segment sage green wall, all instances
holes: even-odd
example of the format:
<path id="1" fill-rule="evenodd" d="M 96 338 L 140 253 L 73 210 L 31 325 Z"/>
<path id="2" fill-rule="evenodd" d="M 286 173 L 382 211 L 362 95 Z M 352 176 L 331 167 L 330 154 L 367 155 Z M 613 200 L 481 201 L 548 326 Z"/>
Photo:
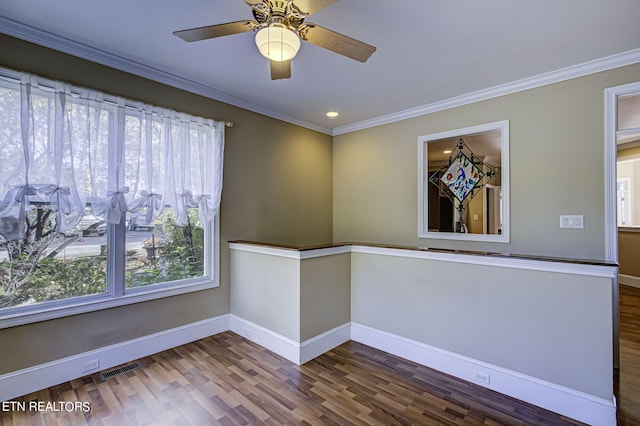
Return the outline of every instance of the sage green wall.
<path id="1" fill-rule="evenodd" d="M 334 241 L 354 241 L 425 246 L 592 259 L 605 259 L 604 189 L 604 88 L 640 80 L 640 64 L 620 68 L 447 110 L 334 137 L 334 179 L 333 183 Z M 423 135 L 492 122 L 510 119 L 511 243 L 484 243 L 417 239 L 417 138 Z M 559 229 L 559 216 L 565 214 L 584 214 L 585 229 Z"/>
<path id="2" fill-rule="evenodd" d="M 334 255 L 300 260 L 300 342 L 303 342 L 335 328 L 347 324 L 351 321 L 350 300 L 351 257 L 350 253 L 344 253 Z"/>
<path id="3" fill-rule="evenodd" d="M 239 248 L 231 251 L 230 266 L 233 285 L 231 289 L 231 313 L 236 316 L 294 341 L 300 343 L 350 322 L 350 281 L 351 273 L 349 253 L 338 254 L 300 260 L 278 255 L 250 252 Z"/>
<path id="4" fill-rule="evenodd" d="M 332 144 L 329 136 L 212 100 L 0 34 L 0 66 L 22 70 L 193 114 L 236 123 L 226 134 L 224 182 L 221 211 L 221 286 L 215 289 L 60 319 L 0 330 L 0 374 L 80 353 L 230 312 L 229 289 L 229 262 L 228 241 L 239 239 L 306 245 L 330 242 L 332 237 Z"/>
<path id="5" fill-rule="evenodd" d="M 300 342 L 300 300 L 301 296 L 300 281 L 300 261 L 297 259 L 238 250 L 232 250 L 230 258 L 230 267 L 233 284 L 231 291 L 231 313 L 236 316 L 287 338 L 296 342 Z"/>
<path id="6" fill-rule="evenodd" d="M 352 322 L 413 340 L 466 357 L 557 384 L 609 400 L 613 393 L 612 354 L 612 283 L 610 278 L 527 269 L 513 268 L 363 253 L 352 253 L 351 308 Z M 468 381 L 474 378 L 469 370 Z"/>

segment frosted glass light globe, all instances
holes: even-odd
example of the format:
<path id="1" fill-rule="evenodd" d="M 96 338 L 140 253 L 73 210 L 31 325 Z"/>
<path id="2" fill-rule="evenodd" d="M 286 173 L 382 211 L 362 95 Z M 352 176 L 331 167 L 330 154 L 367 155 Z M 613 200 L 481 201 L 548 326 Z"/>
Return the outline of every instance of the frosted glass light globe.
<path id="1" fill-rule="evenodd" d="M 256 44 L 261 54 L 267 58 L 274 61 L 286 61 L 292 59 L 297 53 L 300 47 L 300 40 L 294 32 L 280 25 L 273 25 L 260 29 L 257 33 L 255 39 Z"/>

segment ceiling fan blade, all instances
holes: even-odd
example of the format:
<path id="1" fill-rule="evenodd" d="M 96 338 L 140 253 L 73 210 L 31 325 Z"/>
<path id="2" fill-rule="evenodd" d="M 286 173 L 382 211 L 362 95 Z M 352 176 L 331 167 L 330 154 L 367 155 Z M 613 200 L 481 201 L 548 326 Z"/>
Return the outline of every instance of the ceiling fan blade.
<path id="1" fill-rule="evenodd" d="M 291 77 L 291 60 L 285 61 L 275 61 L 271 60 L 270 63 L 271 79 L 273 80 L 282 79 L 286 79 Z"/>
<path id="2" fill-rule="evenodd" d="M 360 41 L 324 28 L 315 24 L 304 22 L 298 29 L 301 38 L 311 43 L 334 52 L 361 62 L 366 62 L 369 57 L 376 51 L 376 47 Z"/>
<path id="3" fill-rule="evenodd" d="M 219 37 L 241 33 L 250 31 L 258 25 L 256 21 L 244 20 L 240 21 L 226 23 L 190 29 L 172 32 L 173 34 L 188 42 L 192 42 L 202 40 Z"/>
<path id="4" fill-rule="evenodd" d="M 294 0 L 294 4 L 301 12 L 305 14 L 310 15 L 334 3 L 337 0 Z"/>

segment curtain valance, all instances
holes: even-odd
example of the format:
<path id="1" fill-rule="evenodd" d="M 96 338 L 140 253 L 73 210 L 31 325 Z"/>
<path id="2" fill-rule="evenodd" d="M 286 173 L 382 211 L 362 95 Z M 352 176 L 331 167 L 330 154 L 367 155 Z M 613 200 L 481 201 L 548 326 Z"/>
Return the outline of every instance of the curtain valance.
<path id="1" fill-rule="evenodd" d="M 111 224 L 119 224 L 128 212 L 145 214 L 148 224 L 169 207 L 174 210 L 178 226 L 187 225 L 188 209 L 198 209 L 201 222 L 208 221 L 218 212 L 221 197 L 224 142 L 224 123 L 121 98 L 24 73 L 4 72 L 0 82 L 0 125 L 5 130 L 0 133 L 0 234 L 6 241 L 24 236 L 26 219 L 33 205 L 46 205 L 56 214 L 55 226 L 61 233 L 73 229 L 89 207 L 95 216 Z"/>

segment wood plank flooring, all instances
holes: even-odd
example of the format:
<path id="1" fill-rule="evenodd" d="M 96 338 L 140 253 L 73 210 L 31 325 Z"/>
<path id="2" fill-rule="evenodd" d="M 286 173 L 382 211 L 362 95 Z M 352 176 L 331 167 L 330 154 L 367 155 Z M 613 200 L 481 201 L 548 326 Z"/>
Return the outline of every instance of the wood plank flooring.
<path id="1" fill-rule="evenodd" d="M 640 425 L 640 289 L 628 286 L 620 285 L 620 367 L 615 376 L 615 383 L 618 408 L 617 412 L 618 424 L 622 426 Z"/>
<path id="2" fill-rule="evenodd" d="M 0 423 L 6 425 L 254 425 L 474 425 L 569 425 L 578 423 L 555 414 L 355 342 L 348 342 L 302 366 L 298 366 L 231 332 L 223 333 L 138 360 L 141 368 L 101 381 L 97 374 L 69 382 L 16 399 L 20 401 L 90 402 L 92 408 L 86 412 L 23 412 L 1 413 Z"/>
<path id="3" fill-rule="evenodd" d="M 579 423 L 522 402 L 357 343 L 349 342 L 300 367 L 271 352 L 231 332 L 226 332 L 138 360 L 142 367 L 103 381 L 95 374 L 18 398 L 14 402 L 27 404 L 54 402 L 56 411 L 0 411 L 0 425 L 212 425 L 490 425 L 574 425 Z M 620 336 L 621 363 L 615 377 L 619 425 L 640 425 L 640 289 L 620 286 L 621 331 Z M 88 402 L 91 410 L 66 412 L 61 402 Z"/>

